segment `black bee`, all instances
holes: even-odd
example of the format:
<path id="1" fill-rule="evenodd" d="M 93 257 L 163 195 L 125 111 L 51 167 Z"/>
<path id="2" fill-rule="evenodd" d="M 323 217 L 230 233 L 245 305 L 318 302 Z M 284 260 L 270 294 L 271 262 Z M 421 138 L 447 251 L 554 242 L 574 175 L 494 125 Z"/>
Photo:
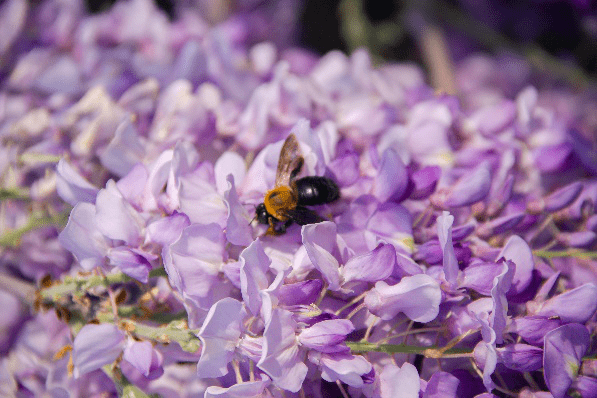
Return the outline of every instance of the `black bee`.
<path id="1" fill-rule="evenodd" d="M 259 223 L 269 225 L 267 234 L 272 235 L 283 234 L 290 225 L 295 222 L 300 225 L 304 225 L 319 222 L 325 220 L 316 213 L 304 206 L 309 206 L 329 203 L 337 200 L 340 196 L 339 186 L 330 178 L 318 176 L 309 176 L 296 179 L 304 163 L 299 144 L 294 134 L 290 134 L 282 146 L 275 178 L 275 187 L 266 193 L 264 201 L 256 207 L 256 217 Z"/>

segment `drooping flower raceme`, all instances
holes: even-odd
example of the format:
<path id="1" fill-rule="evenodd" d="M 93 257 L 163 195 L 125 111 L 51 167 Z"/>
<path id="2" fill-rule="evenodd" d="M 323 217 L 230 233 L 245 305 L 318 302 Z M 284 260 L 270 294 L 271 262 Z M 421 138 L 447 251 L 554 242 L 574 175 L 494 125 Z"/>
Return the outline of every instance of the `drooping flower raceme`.
<path id="1" fill-rule="evenodd" d="M 0 298 L 8 314 L 1 323 L 0 396 L 95 396 L 138 391 L 163 396 L 247 397 L 300 396 L 403 397 L 490 397 L 505 391 L 522 396 L 591 394 L 597 384 L 593 346 L 597 293 L 595 253 L 597 184 L 594 157 L 594 100 L 539 86 L 502 87 L 508 76 L 500 58 L 471 57 L 457 67 L 460 96 L 435 95 L 418 66 L 400 64 L 373 65 L 365 49 L 347 56 L 336 50 L 321 57 L 286 44 L 292 25 L 276 36 L 268 36 L 270 21 L 290 21 L 297 2 L 238 2 L 240 13 L 215 24 L 210 1 L 195 9 L 180 1 L 171 21 L 148 0 L 123 1 L 95 16 L 86 15 L 81 2 L 48 0 L 34 3 L 12 0 L 0 4 L 0 72 L 0 178 L 2 182 Z M 289 133 L 297 137 L 303 162 L 296 177 L 325 176 L 339 185 L 339 200 L 308 207 L 322 219 L 306 225 L 296 219 L 283 234 L 266 233 L 268 226 L 256 223 L 256 208 L 276 183 L 281 147 Z"/>

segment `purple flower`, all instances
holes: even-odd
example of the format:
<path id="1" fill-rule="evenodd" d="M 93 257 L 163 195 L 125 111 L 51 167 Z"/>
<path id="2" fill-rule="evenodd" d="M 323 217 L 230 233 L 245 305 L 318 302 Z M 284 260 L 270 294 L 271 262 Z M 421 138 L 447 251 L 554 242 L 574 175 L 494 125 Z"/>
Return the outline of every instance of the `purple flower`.
<path id="1" fill-rule="evenodd" d="M 293 392 L 297 392 L 301 387 L 307 373 L 307 367 L 303 361 L 304 353 L 300 352 L 296 335 L 295 336 L 296 322 L 292 321 L 292 316 L 290 312 L 280 309 L 274 309 L 265 327 L 264 338 L 263 353 L 257 365 L 262 370 L 268 374 L 276 385 L 282 389 Z"/>
<path id="2" fill-rule="evenodd" d="M 225 298 L 212 305 L 198 334 L 202 344 L 201 357 L 197 365 L 197 373 L 201 378 L 210 377 L 219 377 L 228 374 L 228 363 L 233 359 L 235 350 L 241 335 L 241 323 L 243 316 L 243 308 L 242 303 L 231 298 Z"/>
<path id="3" fill-rule="evenodd" d="M 73 342 L 73 353 L 74 375 L 77 378 L 87 373 L 100 368 L 115 361 L 125 347 L 125 334 L 114 325 L 110 324 L 88 324 L 80 330 Z"/>
<path id="4" fill-rule="evenodd" d="M 439 312 L 439 307 L 442 297 L 441 289 L 437 281 L 427 275 L 420 274 L 409 277 L 404 277 L 398 284 L 391 286 L 382 281 L 376 283 L 375 287 L 369 292 L 365 298 L 365 304 L 370 312 L 384 320 L 389 320 L 395 317 L 399 312 L 403 312 L 406 316 L 415 321 L 425 323 L 429 322 L 436 318 Z"/>
<path id="5" fill-rule="evenodd" d="M 560 398 L 565 396 L 568 389 L 576 377 L 578 373 L 582 357 L 589 347 L 589 333 L 585 326 L 578 324 L 572 323 L 560 327 L 545 334 L 544 349 L 544 359 L 543 361 L 545 381 L 554 398 Z"/>
<path id="6" fill-rule="evenodd" d="M 407 362 L 402 365 L 401 367 L 391 364 L 385 366 L 379 377 L 380 381 L 380 393 L 382 398 L 400 397 L 401 398 L 419 398 L 420 384 L 421 384 L 417 370 L 413 365 Z"/>

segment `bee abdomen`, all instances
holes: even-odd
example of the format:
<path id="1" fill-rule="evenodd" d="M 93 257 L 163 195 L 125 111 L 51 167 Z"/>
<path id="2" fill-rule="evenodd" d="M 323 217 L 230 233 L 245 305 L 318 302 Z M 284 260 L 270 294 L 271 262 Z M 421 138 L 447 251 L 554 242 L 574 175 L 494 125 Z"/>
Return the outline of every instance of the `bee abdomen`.
<path id="1" fill-rule="evenodd" d="M 296 185 L 296 190 L 298 194 L 298 204 L 305 206 L 316 205 L 333 202 L 340 197 L 340 192 L 336 183 L 332 180 L 326 177 L 316 176 L 309 176 L 298 179 L 294 182 Z"/>

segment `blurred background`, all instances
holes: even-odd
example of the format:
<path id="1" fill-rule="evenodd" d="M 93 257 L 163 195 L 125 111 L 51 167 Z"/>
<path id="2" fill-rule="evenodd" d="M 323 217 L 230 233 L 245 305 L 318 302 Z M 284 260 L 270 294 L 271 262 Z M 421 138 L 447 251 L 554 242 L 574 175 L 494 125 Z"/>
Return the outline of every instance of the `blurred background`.
<path id="1" fill-rule="evenodd" d="M 457 62 L 474 53 L 481 52 L 522 58 L 538 72 L 548 72 L 553 85 L 562 82 L 576 86 L 594 85 L 597 80 L 597 3 L 590 0 L 416 0 L 410 1 L 388 0 L 188 0 L 154 0 L 157 6 L 166 12 L 171 20 L 175 20 L 183 10 L 192 7 L 200 10 L 204 18 L 214 24 L 224 21 L 231 15 L 255 15 L 255 26 L 261 26 L 263 36 L 259 37 L 259 29 L 254 29 L 254 42 L 272 38 L 281 46 L 293 45 L 309 49 L 319 55 L 335 49 L 348 53 L 359 47 L 367 47 L 375 61 L 411 61 L 429 68 L 439 61 L 429 58 L 430 46 L 435 46 L 431 53 L 437 53 L 437 46 L 443 46 L 452 62 Z M 96 1 L 86 0 L 89 13 L 98 13 L 111 7 L 115 0 Z M 433 37 L 427 37 L 428 27 L 432 27 Z"/>

